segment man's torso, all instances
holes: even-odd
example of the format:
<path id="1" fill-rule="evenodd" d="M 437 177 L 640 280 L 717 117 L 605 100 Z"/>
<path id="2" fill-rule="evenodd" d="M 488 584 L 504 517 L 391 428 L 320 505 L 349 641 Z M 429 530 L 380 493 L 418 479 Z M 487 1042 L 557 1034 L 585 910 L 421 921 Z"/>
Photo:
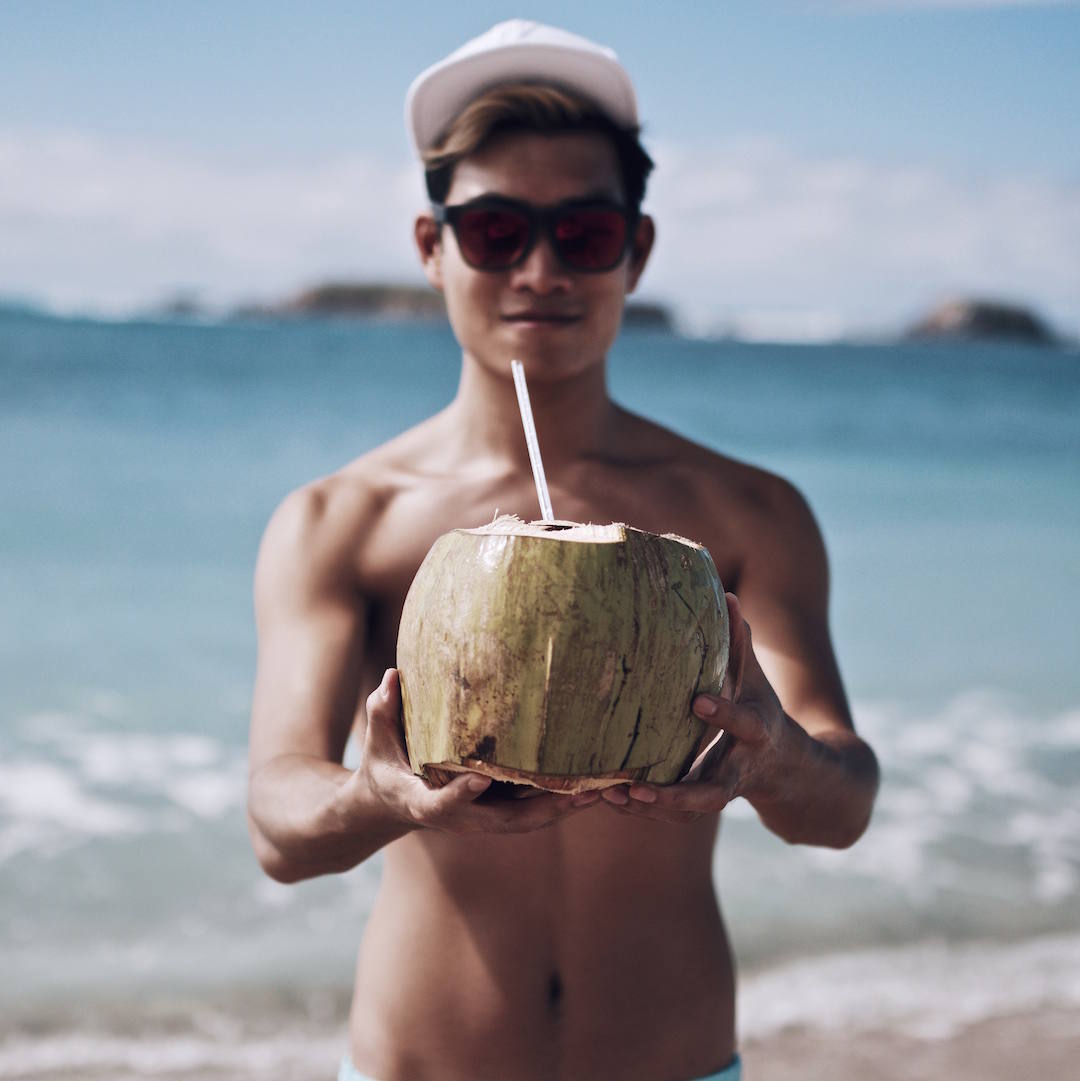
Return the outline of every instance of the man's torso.
<path id="1" fill-rule="evenodd" d="M 717 824 L 714 816 L 687 825 L 642 821 L 601 803 L 537 833 L 507 836 L 413 832 L 386 849 L 381 889 L 361 946 L 351 1026 L 351 1052 L 359 1068 L 382 1081 L 470 1078 L 532 1079 L 697 1077 L 726 1064 L 734 1052 L 734 965 L 712 885 L 711 864 Z M 395 662 L 398 621 L 408 587 L 431 543 L 448 529 L 486 524 L 497 512 L 535 518 L 536 497 L 527 463 L 447 462 L 438 417 L 352 464 L 327 483 L 328 498 L 364 509 L 336 517 L 354 532 L 355 586 L 367 605 L 364 695 Z M 696 447 L 647 422 L 625 414 L 618 444 L 597 457 L 548 470 L 552 502 L 559 519 L 596 522 L 623 521 L 645 530 L 683 534 L 709 547 L 725 587 L 737 589 L 741 566 L 764 519 L 771 477 Z"/>

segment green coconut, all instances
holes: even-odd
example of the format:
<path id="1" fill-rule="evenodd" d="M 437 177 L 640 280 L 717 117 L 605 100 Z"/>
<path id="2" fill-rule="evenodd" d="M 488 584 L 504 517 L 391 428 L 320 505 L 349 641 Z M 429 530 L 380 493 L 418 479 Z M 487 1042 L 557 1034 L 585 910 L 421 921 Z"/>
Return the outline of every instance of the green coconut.
<path id="1" fill-rule="evenodd" d="M 444 783 L 453 772 L 470 770 L 502 780 L 569 794 L 636 780 L 665 785 L 679 779 L 692 763 L 707 726 L 690 711 L 697 693 L 719 694 L 728 663 L 729 627 L 723 588 L 707 549 L 679 536 L 650 534 L 619 523 L 597 526 L 563 522 L 526 523 L 506 515 L 483 528 L 455 530 L 438 538 L 421 565 L 404 603 L 397 647 L 407 746 L 412 769 L 433 783 Z"/>

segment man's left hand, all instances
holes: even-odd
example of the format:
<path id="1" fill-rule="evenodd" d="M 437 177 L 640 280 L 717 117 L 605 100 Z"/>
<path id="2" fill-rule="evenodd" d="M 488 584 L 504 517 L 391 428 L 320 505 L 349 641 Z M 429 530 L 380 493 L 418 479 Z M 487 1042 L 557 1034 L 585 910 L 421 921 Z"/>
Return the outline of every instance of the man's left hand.
<path id="1" fill-rule="evenodd" d="M 637 783 L 604 789 L 601 796 L 610 806 L 622 812 L 667 822 L 685 822 L 720 811 L 737 796 L 767 800 L 782 791 L 787 779 L 797 773 L 812 753 L 813 738 L 787 715 L 754 654 L 750 628 L 743 616 L 737 598 L 729 592 L 726 596 L 730 621 L 730 650 L 728 671 L 720 697 L 699 694 L 693 702 L 694 713 L 717 732 L 680 783 L 662 786 Z"/>

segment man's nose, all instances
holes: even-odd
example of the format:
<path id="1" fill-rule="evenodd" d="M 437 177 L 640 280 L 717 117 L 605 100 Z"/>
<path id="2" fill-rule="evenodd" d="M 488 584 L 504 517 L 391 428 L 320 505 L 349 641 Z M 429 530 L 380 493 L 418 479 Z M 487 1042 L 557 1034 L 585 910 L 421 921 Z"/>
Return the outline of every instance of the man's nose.
<path id="1" fill-rule="evenodd" d="M 538 294 L 546 294 L 569 288 L 571 283 L 571 276 L 558 258 L 546 232 L 542 232 L 524 261 L 511 272 L 511 284 L 516 288 L 526 288 Z"/>

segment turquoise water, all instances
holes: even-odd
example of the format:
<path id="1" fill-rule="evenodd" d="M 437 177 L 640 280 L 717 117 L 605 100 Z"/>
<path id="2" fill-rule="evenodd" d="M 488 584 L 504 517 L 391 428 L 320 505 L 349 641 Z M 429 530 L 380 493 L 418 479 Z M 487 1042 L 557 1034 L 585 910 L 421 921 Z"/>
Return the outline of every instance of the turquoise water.
<path id="1" fill-rule="evenodd" d="M 271 510 L 290 488 L 334 468 L 439 408 L 454 392 L 459 362 L 446 328 L 322 322 L 275 325 L 111 324 L 0 315 L 0 929 L 0 1005 L 16 1022 L 57 1016 L 64 1003 L 188 988 L 243 995 L 268 985 L 344 987 L 379 866 L 287 889 L 262 878 L 249 851 L 243 819 L 244 753 L 254 650 L 249 587 L 257 542 Z M 718 848 L 716 872 L 740 955 L 750 971 L 857 946 L 923 950 L 930 941 L 1038 942 L 1080 923 L 1080 498 L 1080 355 L 1004 346 L 776 346 L 697 342 L 638 332 L 623 337 L 611 359 L 611 390 L 621 402 L 720 450 L 783 472 L 805 491 L 824 531 L 832 559 L 834 635 L 858 722 L 882 755 L 886 782 L 871 833 L 848 854 L 788 850 L 735 808 Z"/>

